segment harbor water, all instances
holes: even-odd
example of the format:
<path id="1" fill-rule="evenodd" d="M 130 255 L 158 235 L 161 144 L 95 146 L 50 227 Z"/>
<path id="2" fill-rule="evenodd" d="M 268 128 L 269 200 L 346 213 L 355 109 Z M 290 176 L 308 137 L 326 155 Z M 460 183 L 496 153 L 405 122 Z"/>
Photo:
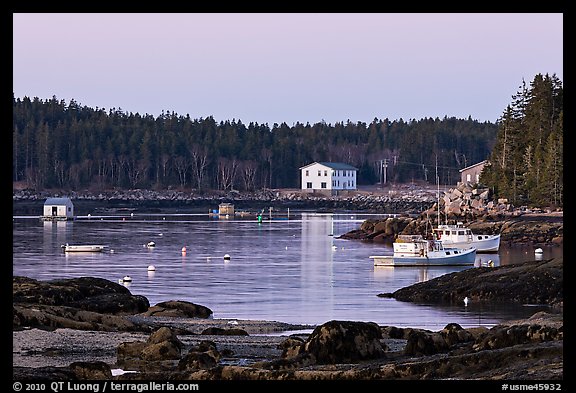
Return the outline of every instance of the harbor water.
<path id="1" fill-rule="evenodd" d="M 440 330 L 449 323 L 458 323 L 464 327 L 492 326 L 502 321 L 527 317 L 538 311 L 547 310 L 546 305 L 496 304 L 415 304 L 376 296 L 448 273 L 475 267 L 471 266 L 421 267 L 391 267 L 375 266 L 369 256 L 392 252 L 391 245 L 339 239 L 340 235 L 358 228 L 364 220 L 383 216 L 350 212 L 324 214 L 312 212 L 292 212 L 291 216 L 266 219 L 259 223 L 255 217 L 222 217 L 205 214 L 124 214 L 105 216 L 79 217 L 75 221 L 43 222 L 37 217 L 13 217 L 13 275 L 43 280 L 89 276 L 105 278 L 117 282 L 128 275 L 132 281 L 123 283 L 134 294 L 146 296 L 151 305 L 167 300 L 184 300 L 209 307 L 214 312 L 213 317 L 279 321 L 290 323 L 316 325 L 332 320 L 372 321 L 382 325 Z M 495 266 L 563 255 L 561 247 L 544 247 L 544 255 L 535 255 L 532 247 L 501 248 L 498 254 L 477 254 L 477 265 L 492 260 Z M 64 252 L 61 246 L 66 243 L 104 245 L 104 252 Z M 148 242 L 154 242 L 155 247 L 147 247 Z"/>

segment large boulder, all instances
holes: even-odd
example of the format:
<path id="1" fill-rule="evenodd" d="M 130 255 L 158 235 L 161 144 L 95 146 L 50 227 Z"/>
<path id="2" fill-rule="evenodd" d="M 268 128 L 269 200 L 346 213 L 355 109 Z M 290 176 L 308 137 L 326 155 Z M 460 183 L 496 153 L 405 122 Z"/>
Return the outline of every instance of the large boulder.
<path id="1" fill-rule="evenodd" d="M 148 316 L 171 317 L 205 318 L 209 318 L 213 315 L 213 311 L 208 307 L 185 301 L 171 300 L 169 301 L 161 302 L 151 307 L 141 315 Z"/>
<path id="2" fill-rule="evenodd" d="M 169 328 L 164 326 L 152 333 L 146 341 L 125 342 L 120 344 L 117 349 L 117 364 L 129 370 L 168 370 L 176 367 L 181 357 L 181 352 L 184 346 L 173 331 Z"/>
<path id="3" fill-rule="evenodd" d="M 346 363 L 369 359 L 379 358 L 384 356 L 386 348 L 385 344 L 381 340 L 382 336 L 380 328 L 376 323 L 351 321 L 342 321 L 334 320 L 325 323 L 315 328 L 303 345 L 302 352 L 313 356 L 318 364 Z"/>
<path id="4" fill-rule="evenodd" d="M 99 313 L 123 315 L 130 315 L 142 312 L 149 308 L 149 302 L 144 296 L 132 295 L 125 286 L 105 279 L 93 277 L 85 277 L 66 279 L 59 279 L 47 281 L 40 281 L 26 277 L 17 276 L 13 278 L 13 303 L 36 304 L 54 306 L 66 306 Z"/>

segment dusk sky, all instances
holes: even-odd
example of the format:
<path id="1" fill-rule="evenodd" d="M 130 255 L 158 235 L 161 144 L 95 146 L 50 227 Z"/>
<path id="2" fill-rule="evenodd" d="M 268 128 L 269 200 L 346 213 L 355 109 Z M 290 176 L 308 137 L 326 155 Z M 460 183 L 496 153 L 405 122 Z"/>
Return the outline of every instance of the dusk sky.
<path id="1" fill-rule="evenodd" d="M 13 91 L 16 98 L 74 100 L 80 105 L 157 116 L 163 111 L 193 118 L 213 117 L 217 122 L 236 119 L 245 123 L 302 123 L 371 122 L 374 118 L 391 120 L 454 117 L 496 122 L 519 89 L 523 79 L 529 84 L 536 74 L 555 74 L 563 83 L 563 13 L 325 13 L 117 13 L 15 13 L 13 17 Z"/>

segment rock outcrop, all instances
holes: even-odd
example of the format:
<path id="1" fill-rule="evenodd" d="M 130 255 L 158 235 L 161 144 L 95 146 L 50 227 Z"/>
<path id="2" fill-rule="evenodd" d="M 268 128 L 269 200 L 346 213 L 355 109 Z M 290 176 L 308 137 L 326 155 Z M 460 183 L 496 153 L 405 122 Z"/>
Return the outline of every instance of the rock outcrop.
<path id="1" fill-rule="evenodd" d="M 484 301 L 529 304 L 547 304 L 554 307 L 563 307 L 563 258 L 553 258 L 555 259 L 526 262 L 495 267 L 482 267 L 445 274 L 434 279 L 414 284 L 397 290 L 390 294 L 380 294 L 381 297 L 391 297 L 397 300 L 421 303 L 461 303 L 466 296 L 473 302 Z"/>
<path id="2" fill-rule="evenodd" d="M 501 234 L 501 244 L 527 244 L 561 246 L 563 242 L 563 215 L 542 215 L 522 214 L 495 217 L 489 216 L 478 216 L 475 220 L 464 223 L 476 234 Z M 420 234 L 424 236 L 430 236 L 432 226 L 436 223 L 431 217 L 424 215 L 417 217 L 402 216 L 379 219 L 366 219 L 359 228 L 348 232 L 340 236 L 341 239 L 357 240 L 379 242 L 392 242 L 397 235 L 410 234 Z"/>

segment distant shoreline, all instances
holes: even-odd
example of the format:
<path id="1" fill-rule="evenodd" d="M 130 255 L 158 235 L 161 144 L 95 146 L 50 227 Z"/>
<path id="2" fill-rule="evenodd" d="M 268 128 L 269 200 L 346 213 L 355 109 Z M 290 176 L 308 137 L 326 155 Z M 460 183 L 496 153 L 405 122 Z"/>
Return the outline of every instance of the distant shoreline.
<path id="1" fill-rule="evenodd" d="M 399 195 L 390 196 L 384 193 L 354 192 L 335 196 L 313 193 L 304 193 L 299 190 L 261 190 L 250 193 L 230 192 L 213 192 L 201 194 L 176 191 L 127 190 L 98 192 L 37 192 L 22 190 L 13 192 L 13 215 L 41 215 L 43 202 L 50 197 L 65 196 L 71 198 L 75 206 L 75 213 L 79 215 L 94 214 L 93 210 L 97 208 L 112 209 L 130 208 L 142 212 L 161 212 L 166 209 L 171 209 L 206 212 L 213 209 L 218 209 L 218 205 L 225 202 L 234 204 L 237 209 L 261 210 L 270 208 L 277 209 L 293 209 L 322 211 L 345 210 L 364 211 L 374 213 L 409 213 L 417 214 L 431 207 L 436 202 L 436 197 L 428 192 L 419 190 L 406 191 Z"/>

